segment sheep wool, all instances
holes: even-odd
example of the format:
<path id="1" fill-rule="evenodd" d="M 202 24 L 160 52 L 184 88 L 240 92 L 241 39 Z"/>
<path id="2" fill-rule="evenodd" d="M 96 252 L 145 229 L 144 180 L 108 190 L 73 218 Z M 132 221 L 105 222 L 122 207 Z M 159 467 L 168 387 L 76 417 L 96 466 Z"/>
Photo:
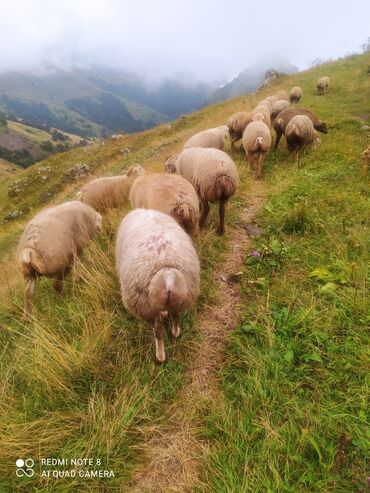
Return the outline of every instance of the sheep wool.
<path id="1" fill-rule="evenodd" d="M 305 146 L 312 144 L 317 143 L 315 130 L 311 119 L 306 115 L 295 115 L 289 122 L 286 127 L 285 134 L 286 139 L 289 152 L 293 153 L 297 156 L 299 151 Z"/>
<path id="2" fill-rule="evenodd" d="M 214 148 L 222 150 L 224 147 L 225 139 L 228 135 L 228 129 L 226 125 L 222 125 L 222 126 L 205 130 L 198 133 L 194 135 L 185 142 L 183 148 L 199 147 L 210 148 Z"/>
<path id="3" fill-rule="evenodd" d="M 81 255 L 84 247 L 101 228 L 102 216 L 89 206 L 78 201 L 73 201 L 45 209 L 38 214 L 27 224 L 18 244 L 17 253 L 18 263 L 26 284 L 25 293 L 24 318 L 28 318 L 31 313 L 32 298 L 34 294 L 37 276 L 44 276 L 55 279 L 54 286 L 58 293 L 62 291 L 64 278 L 72 268 L 76 257 Z"/>
<path id="4" fill-rule="evenodd" d="M 190 238 L 177 223 L 173 218 L 159 211 L 141 209 L 137 209 L 127 214 L 122 221 L 118 233 L 116 243 L 116 269 L 120 285 L 122 301 L 126 309 L 141 319 L 150 323 L 154 333 L 156 345 L 156 360 L 162 364 L 166 358 L 164 349 L 163 336 L 163 321 L 169 315 L 172 319 L 172 333 L 176 338 L 180 334 L 179 319 L 180 315 L 194 304 L 199 294 L 199 273 L 200 269 L 198 257 Z"/>
<path id="5" fill-rule="evenodd" d="M 129 198 L 133 208 L 154 209 L 170 215 L 182 226 L 187 233 L 193 235 L 197 233 L 199 218 L 199 203 L 197 195 L 191 183 L 181 176 L 167 173 L 158 173 L 154 174 L 145 174 L 136 179 L 131 188 Z"/>
<path id="6" fill-rule="evenodd" d="M 251 168 L 255 173 L 257 178 L 262 178 L 262 173 L 264 160 L 271 145 L 272 139 L 269 127 L 260 119 L 255 119 L 246 129 L 243 135 L 243 144 L 246 154 L 246 158 Z M 255 118 L 259 118 L 257 114 Z"/>

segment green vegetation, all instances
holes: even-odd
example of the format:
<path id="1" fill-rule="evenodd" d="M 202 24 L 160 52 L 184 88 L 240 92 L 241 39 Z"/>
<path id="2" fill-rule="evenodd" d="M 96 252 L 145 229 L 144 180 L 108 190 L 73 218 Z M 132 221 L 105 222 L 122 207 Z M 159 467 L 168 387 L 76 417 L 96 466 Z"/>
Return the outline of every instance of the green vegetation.
<path id="1" fill-rule="evenodd" d="M 22 179 L 47 166 L 53 170 L 47 183 L 32 182 L 26 195 L 7 197 L 9 177 L 0 180 L 1 216 L 15 208 L 24 210 L 22 217 L 0 227 L 0 245 L 3 279 L 0 306 L 1 333 L 0 390 L 0 491 L 38 492 L 103 491 L 129 491 L 133 475 L 143 461 L 142 449 L 150 430 L 165 428 L 181 389 L 186 383 L 193 350 L 197 347 L 197 318 L 206 306 L 217 302 L 215 276 L 228 251 L 228 235 L 221 240 L 214 234 L 215 210 L 211 215 L 209 227 L 196 241 L 202 264 L 202 292 L 196 310 L 183 318 L 183 336 L 178 340 L 166 339 L 169 362 L 162 368 L 153 364 L 153 340 L 147 326 L 124 312 L 114 271 L 114 232 L 123 212 L 112 212 L 107 219 L 104 234 L 91 245 L 77 269 L 81 281 L 68 280 L 66 296 L 59 299 L 46 279 L 39 280 L 36 292 L 34 319 L 27 327 L 21 321 L 22 281 L 13 260 L 14 247 L 27 218 L 45 203 L 45 192 L 56 186 L 55 203 L 73 197 L 82 182 L 65 186 L 61 176 L 78 161 L 88 163 L 96 174 L 117 173 L 134 162 L 142 162 L 147 169 L 161 170 L 166 156 L 178 150 L 185 139 L 200 129 L 220 125 L 234 111 L 251 108 L 266 95 L 297 84 L 304 88 L 302 106 L 312 109 L 331 126 L 329 135 L 321 135 L 322 145 L 314 151 L 307 150 L 295 164 L 281 141 L 278 151 L 269 155 L 264 172 L 269 197 L 258 220 L 264 234 L 247 248 L 242 274 L 238 273 L 243 307 L 241 321 L 228 342 L 222 367 L 218 369 L 219 393 L 216 400 L 197 403 L 200 409 L 199 436 L 206 443 L 197 490 L 204 492 L 366 492 L 368 438 L 366 420 L 368 391 L 365 370 L 368 342 L 365 330 L 369 325 L 370 317 L 368 309 L 369 195 L 368 177 L 362 174 L 360 156 L 369 139 L 360 126 L 369 123 L 370 54 L 345 59 L 286 78 L 260 94 L 223 102 L 172 123 L 171 130 L 164 126 L 97 146 L 57 155 L 17 175 Z M 42 457 L 99 457 L 104 467 L 115 471 L 115 479 L 68 478 L 16 479 L 14 462 L 17 457 L 34 457 L 37 467 Z M 253 194 L 242 154 L 234 156 L 242 175 L 239 197 L 231 201 L 228 221 L 231 228 L 238 222 L 243 196 Z M 325 73 L 333 82 L 326 97 L 315 96 L 316 79 Z M 131 152 L 124 158 L 120 150 L 127 146 Z"/>

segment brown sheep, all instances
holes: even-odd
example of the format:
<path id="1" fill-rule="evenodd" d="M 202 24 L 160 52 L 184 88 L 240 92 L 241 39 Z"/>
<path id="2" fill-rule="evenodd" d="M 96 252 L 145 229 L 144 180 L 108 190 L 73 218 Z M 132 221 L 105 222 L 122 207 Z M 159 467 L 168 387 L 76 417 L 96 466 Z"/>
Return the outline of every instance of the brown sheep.
<path id="1" fill-rule="evenodd" d="M 289 95 L 291 104 L 295 104 L 295 103 L 299 102 L 303 94 L 303 93 L 302 89 L 298 86 L 295 86 L 290 90 Z"/>
<path id="2" fill-rule="evenodd" d="M 288 150 L 292 153 L 297 157 L 299 152 L 304 146 L 318 144 L 320 141 L 315 130 L 311 119 L 306 115 L 295 115 L 289 122 L 286 127 L 285 134 Z"/>
<path id="3" fill-rule="evenodd" d="M 273 125 L 273 123 L 279 113 L 284 110 L 288 108 L 289 108 L 289 102 L 285 100 L 278 100 L 272 105 L 271 112 L 271 121 Z"/>
<path id="4" fill-rule="evenodd" d="M 299 115 L 305 115 L 309 117 L 312 121 L 314 128 L 320 132 L 327 134 L 328 131 L 326 123 L 322 122 L 314 113 L 308 110 L 304 109 L 297 109 L 289 108 L 279 113 L 278 117 L 275 120 L 273 126 L 275 130 L 276 134 L 276 138 L 274 147 L 275 151 L 278 146 L 281 137 L 285 132 L 286 127 L 289 122 L 294 116 Z"/>
<path id="5" fill-rule="evenodd" d="M 319 79 L 317 83 L 317 93 L 318 95 L 322 95 L 326 93 L 330 83 L 330 80 L 328 76 L 324 76 Z"/>
<path id="6" fill-rule="evenodd" d="M 160 211 L 173 217 L 184 229 L 188 234 L 193 235 L 197 233 L 199 218 L 199 201 L 195 190 L 191 183 L 181 176 L 173 174 L 163 173 L 158 173 L 154 174 L 145 174 L 137 178 L 131 188 L 129 198 L 133 208 L 151 209 Z"/>
<path id="7" fill-rule="evenodd" d="M 35 290 L 37 276 L 44 276 L 55 279 L 54 287 L 58 293 L 62 292 L 64 279 L 71 270 L 77 257 L 81 255 L 84 247 L 97 231 L 101 230 L 102 216 L 89 206 L 78 201 L 71 201 L 57 206 L 46 208 L 39 213 L 27 224 L 18 244 L 17 253 L 18 263 L 26 284 L 25 291 L 24 318 L 27 319 L 31 313 L 32 307 L 32 300 Z"/>
<path id="8" fill-rule="evenodd" d="M 242 137 L 244 131 L 248 124 L 252 122 L 252 115 L 248 112 L 243 111 L 241 112 L 237 112 L 230 116 L 227 122 L 227 128 L 228 126 L 231 142 L 231 150 L 235 152 L 235 142 L 239 141 Z"/>
<path id="9" fill-rule="evenodd" d="M 263 122 L 260 114 L 257 114 L 255 119 L 246 129 L 243 135 L 243 145 L 246 153 L 246 157 L 252 170 L 255 172 L 257 178 L 262 178 L 262 173 L 264 160 L 267 153 L 270 148 L 272 140 L 269 127 Z"/>

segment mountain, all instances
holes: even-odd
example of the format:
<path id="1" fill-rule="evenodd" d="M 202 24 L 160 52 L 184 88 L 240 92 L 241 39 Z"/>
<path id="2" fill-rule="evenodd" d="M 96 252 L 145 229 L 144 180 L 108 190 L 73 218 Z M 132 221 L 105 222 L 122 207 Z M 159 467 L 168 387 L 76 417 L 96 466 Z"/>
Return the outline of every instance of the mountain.
<path id="1" fill-rule="evenodd" d="M 175 79 L 166 79 L 153 88 L 149 87 L 140 77 L 135 74 L 97 67 L 92 69 L 63 71 L 59 70 L 36 75 L 28 73 L 12 72 L 0 74 L 0 109 L 12 120 L 21 119 L 26 124 L 46 130 L 51 126 L 63 131 L 83 136 L 105 136 L 115 132 L 123 132 L 130 133 L 143 130 L 199 108 L 213 90 L 208 84 L 202 83 L 189 84 Z"/>
<path id="2" fill-rule="evenodd" d="M 212 103 L 236 97 L 256 91 L 259 86 L 263 83 L 266 71 L 270 70 L 274 70 L 285 73 L 290 74 L 298 71 L 298 67 L 294 66 L 286 58 L 276 55 L 273 56 L 265 57 L 257 63 L 246 69 L 230 82 L 226 84 L 222 87 L 214 91 L 207 99 L 207 103 Z"/>

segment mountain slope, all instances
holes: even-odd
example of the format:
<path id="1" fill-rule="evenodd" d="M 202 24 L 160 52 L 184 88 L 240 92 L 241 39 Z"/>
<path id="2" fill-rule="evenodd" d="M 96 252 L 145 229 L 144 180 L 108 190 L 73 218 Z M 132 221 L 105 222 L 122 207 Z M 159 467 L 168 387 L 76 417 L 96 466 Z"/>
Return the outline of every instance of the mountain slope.
<path id="1" fill-rule="evenodd" d="M 349 58 L 287 77 L 262 92 L 214 105 L 167 125 L 95 146 L 55 155 L 18 175 L 29 182 L 24 194 L 8 198 L 9 176 L 0 179 L 0 218 L 17 209 L 23 213 L 0 226 L 0 249 L 4 282 L 0 288 L 1 355 L 0 376 L 0 489 L 7 491 L 90 491 L 134 491 L 138 478 L 149 474 L 152 455 L 161 459 L 148 491 L 161 491 L 165 477 L 160 475 L 161 470 L 170 471 L 164 490 L 235 492 L 264 491 L 367 491 L 367 390 L 366 381 L 368 306 L 369 199 L 368 176 L 363 175 L 360 157 L 370 138 L 360 127 L 369 123 L 370 58 L 369 54 Z M 114 234 L 125 210 L 108 214 L 104 233 L 87 249 L 77 269 L 80 281 L 67 280 L 66 296 L 59 298 L 51 289 L 49 279 L 37 281 L 33 320 L 26 327 L 21 320 L 23 284 L 13 258 L 17 241 L 27 219 L 46 204 L 70 199 L 87 179 L 75 183 L 62 181 L 68 169 L 79 162 L 88 163 L 96 176 L 114 174 L 139 161 L 150 171 L 162 171 L 165 157 L 179 150 L 187 138 L 199 130 L 223 124 L 232 112 L 251 109 L 263 97 L 296 84 L 303 86 L 302 106 L 312 109 L 331 126 L 318 149 L 304 152 L 297 163 L 291 159 L 283 142 L 266 160 L 264 184 L 268 200 L 256 220 L 263 231 L 259 238 L 247 238 L 244 211 L 253 208 L 258 190 L 241 153 L 234 156 L 242 180 L 237 195 L 228 203 L 226 234 L 222 239 L 215 234 L 216 207 L 212 207 L 207 227 L 195 241 L 202 265 L 201 294 L 195 310 L 183 317 L 181 339 L 166 338 L 169 361 L 162 369 L 152 364 L 153 338 L 146 325 L 128 314 L 122 307 L 114 266 Z M 48 457 L 90 457 L 101 462 L 101 468 L 114 471 L 114 477 L 42 477 L 40 459 Z M 213 367 L 213 351 L 207 352 L 207 380 L 215 393 L 194 392 L 184 406 L 183 396 L 203 371 L 196 358 L 204 344 L 205 314 L 213 314 L 208 325 L 208 347 L 222 346 Z M 31 478 L 17 478 L 14 472 L 14 457 L 35 459 L 35 475 Z M 328 95 L 317 97 L 315 88 L 318 77 L 325 74 L 332 78 Z M 31 181 L 32 175 L 48 167 L 52 170 L 46 182 Z M 223 298 L 225 291 L 239 292 L 237 302 Z M 234 269 L 233 257 L 244 257 L 241 268 Z M 236 253 L 233 248 L 236 235 L 241 239 Z M 228 328 L 220 333 L 213 331 L 214 325 Z M 177 441 L 159 440 L 166 436 L 180 437 Z M 155 436 L 158 449 L 151 449 Z M 124 146 L 131 151 L 122 155 Z"/>
<path id="2" fill-rule="evenodd" d="M 203 104 L 211 88 L 205 84 L 188 85 L 177 80 L 165 80 L 154 89 L 148 89 L 141 79 L 133 74 L 116 72 L 108 69 L 96 68 L 91 70 L 56 71 L 37 76 L 13 72 L 0 75 L 0 108 L 10 116 L 20 118 L 31 125 L 41 128 L 53 127 L 83 136 L 107 135 L 119 131 L 130 133 L 148 128 L 184 113 L 194 110 Z"/>

